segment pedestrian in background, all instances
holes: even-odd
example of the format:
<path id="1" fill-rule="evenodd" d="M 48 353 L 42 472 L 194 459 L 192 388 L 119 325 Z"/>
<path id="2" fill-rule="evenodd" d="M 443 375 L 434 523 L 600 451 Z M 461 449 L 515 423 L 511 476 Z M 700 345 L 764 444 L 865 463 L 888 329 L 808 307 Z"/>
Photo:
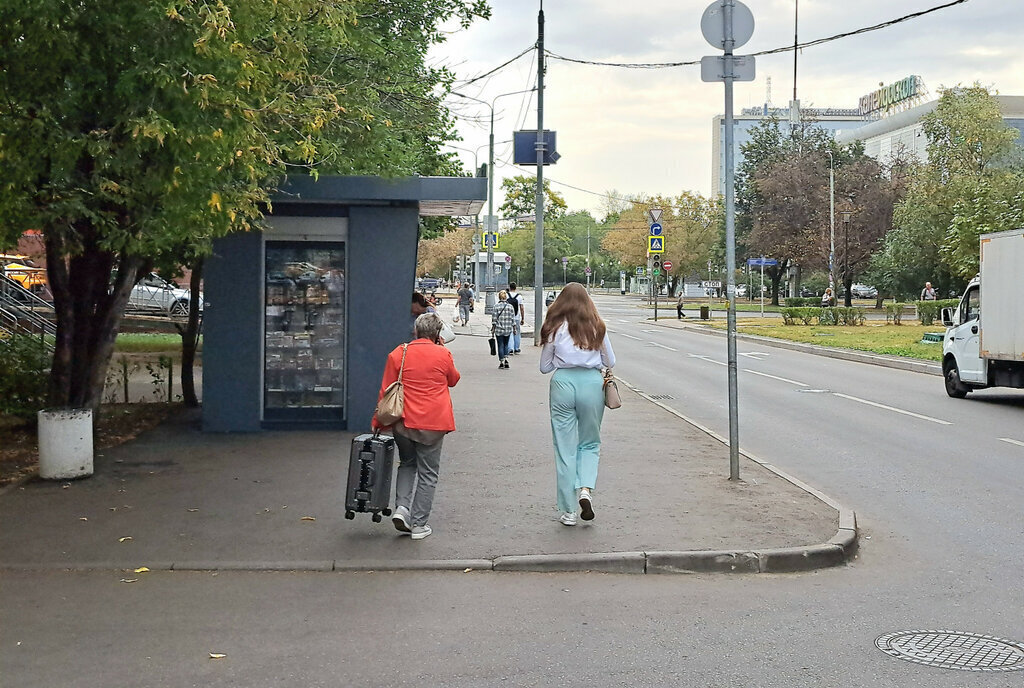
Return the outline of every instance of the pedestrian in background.
<path id="1" fill-rule="evenodd" d="M 549 387 L 550 417 L 556 463 L 557 504 L 562 525 L 573 526 L 577 525 L 576 501 L 580 509 L 579 517 L 586 521 L 594 518 L 593 493 L 597 482 L 601 440 L 600 433 L 604 410 L 604 400 L 602 367 L 609 368 L 615 366 L 615 358 L 605 325 L 584 286 L 576 282 L 566 285 L 548 309 L 541 331 L 542 350 L 540 360 L 540 371 L 545 374 L 554 371 Z"/>
<path id="2" fill-rule="evenodd" d="M 525 309 L 516 291 L 517 286 L 515 282 L 511 282 L 509 286 L 507 302 L 513 306 L 515 315 L 514 322 L 514 327 L 510 346 L 509 355 L 515 355 L 521 353 L 521 334 L 522 326 L 525 321 Z"/>
<path id="3" fill-rule="evenodd" d="M 924 301 L 929 300 L 936 300 L 936 292 L 935 290 L 930 282 L 926 282 L 925 286 L 921 293 L 920 300 Z"/>
<path id="4" fill-rule="evenodd" d="M 468 282 L 457 291 L 458 303 L 458 307 L 461 321 L 464 326 L 469 326 L 469 316 L 472 309 L 473 293 Z"/>
<path id="5" fill-rule="evenodd" d="M 416 338 L 407 345 L 396 347 L 388 356 L 379 394 L 378 401 L 402 369 L 404 415 L 392 428 L 400 459 L 396 480 L 395 510 L 392 519 L 398 532 L 410 534 L 413 540 L 425 539 L 433 532 L 428 522 L 438 478 L 442 444 L 446 434 L 455 430 L 453 410 L 449 389 L 461 379 L 450 352 L 442 343 L 439 336 L 444 323 L 436 313 L 426 313 L 417 317 L 414 327 Z M 381 429 L 375 417 L 372 422 L 374 429 Z"/>
<path id="6" fill-rule="evenodd" d="M 824 308 L 835 306 L 836 300 L 832 288 L 828 287 L 825 291 L 821 298 L 821 307 Z"/>
<path id="7" fill-rule="evenodd" d="M 518 316 L 513 307 L 508 301 L 508 292 L 501 290 L 498 294 L 499 301 L 495 306 L 492 312 L 492 333 L 497 341 L 497 353 L 499 360 L 499 369 L 509 369 L 508 355 L 510 338 L 514 330 L 514 324 Z"/>

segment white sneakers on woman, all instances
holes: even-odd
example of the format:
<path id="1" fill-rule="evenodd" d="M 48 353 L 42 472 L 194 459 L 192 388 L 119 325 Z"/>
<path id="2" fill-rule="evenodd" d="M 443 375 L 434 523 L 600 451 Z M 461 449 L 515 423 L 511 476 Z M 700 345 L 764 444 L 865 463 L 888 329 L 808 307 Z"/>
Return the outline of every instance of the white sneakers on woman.
<path id="1" fill-rule="evenodd" d="M 573 512 L 564 512 L 560 517 L 560 521 L 563 525 L 568 526 L 577 526 L 577 515 Z"/>
<path id="2" fill-rule="evenodd" d="M 580 513 L 580 518 L 585 521 L 594 520 L 594 513 L 592 505 L 592 497 L 589 488 L 581 488 L 579 497 Z"/>

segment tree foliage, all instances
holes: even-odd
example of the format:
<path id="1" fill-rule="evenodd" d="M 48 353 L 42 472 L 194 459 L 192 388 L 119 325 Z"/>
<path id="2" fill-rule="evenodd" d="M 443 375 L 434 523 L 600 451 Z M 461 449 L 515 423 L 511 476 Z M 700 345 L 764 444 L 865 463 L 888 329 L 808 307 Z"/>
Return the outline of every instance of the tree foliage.
<path id="1" fill-rule="evenodd" d="M 1024 178 L 1020 161 L 1020 148 L 1015 144 L 1019 133 L 1003 121 L 998 103 L 987 88 L 976 84 L 969 87 L 953 87 L 942 91 L 936 108 L 922 119 L 923 128 L 928 138 L 928 161 L 920 166 L 895 214 L 895 227 L 872 262 L 871 273 L 878 282 L 886 282 L 895 295 L 916 294 L 925 281 L 931 281 L 941 294 L 960 290 L 966 281 L 979 271 L 979 234 L 1019 227 L 1024 219 L 1021 207 Z"/>
<path id="2" fill-rule="evenodd" d="M 0 5 L 0 153 L 6 176 L 0 188 L 0 223 L 7 244 L 25 228 L 42 228 L 59 329 L 49 391 L 52 404 L 95 407 L 125 302 L 140 271 L 189 245 L 200 256 L 216 236 L 257 227 L 272 187 L 283 174 L 357 173 L 390 175 L 431 172 L 450 163 L 437 144 L 451 131 L 451 120 L 438 101 L 452 75 L 425 63 L 426 49 L 444 38 L 438 23 L 455 16 L 465 24 L 487 11 L 482 2 L 466 0 L 303 0 L 171 1 L 57 0 L 46 4 L 17 0 Z"/>
<path id="3" fill-rule="evenodd" d="M 520 175 L 505 178 L 500 182 L 504 200 L 499 210 L 500 217 L 508 219 L 526 216 L 534 216 L 536 212 L 536 178 L 528 175 Z M 567 205 L 563 196 L 557 192 L 551 190 L 549 180 L 544 180 L 543 185 L 545 222 L 556 220 L 567 212 Z"/>

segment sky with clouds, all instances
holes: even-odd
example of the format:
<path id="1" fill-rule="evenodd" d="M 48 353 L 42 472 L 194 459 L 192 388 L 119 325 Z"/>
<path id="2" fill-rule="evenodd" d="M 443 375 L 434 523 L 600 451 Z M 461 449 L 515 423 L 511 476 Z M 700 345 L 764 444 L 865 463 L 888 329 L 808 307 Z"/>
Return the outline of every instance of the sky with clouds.
<path id="1" fill-rule="evenodd" d="M 700 81 L 699 66 L 646 70 L 575 64 L 549 58 L 545 78 L 544 125 L 557 132 L 560 161 L 544 170 L 572 209 L 587 209 L 599 216 L 603 194 L 614 189 L 621 194 L 677 194 L 683 191 L 711 192 L 711 118 L 723 112 L 723 86 Z M 909 75 L 920 75 L 933 99 L 940 87 L 977 81 L 1007 95 L 1024 95 L 1024 52 L 1019 49 L 1024 30 L 1024 0 L 968 0 L 963 3 L 897 25 L 801 50 L 798 55 L 797 93 L 803 107 L 857 107 L 859 96 Z M 680 62 L 720 53 L 705 42 L 698 23 L 710 0 L 545 0 L 545 48 L 565 57 L 608 62 Z M 492 18 L 453 33 L 431 53 L 430 62 L 449 66 L 462 81 L 483 74 L 536 44 L 539 0 L 491 0 Z M 798 0 L 800 42 L 839 34 L 945 4 L 950 0 Z M 501 203 L 500 179 L 534 169 L 511 167 L 511 131 L 537 128 L 535 93 L 504 96 L 495 102 L 496 161 L 496 192 L 495 207 Z M 764 104 L 771 76 L 771 101 L 785 107 L 793 93 L 793 56 L 791 51 L 757 58 L 756 80 L 735 87 L 735 111 Z M 745 0 L 757 23 L 752 39 L 735 53 L 740 54 L 793 45 L 795 0 Z M 489 107 L 453 96 L 448 105 L 459 118 L 459 154 L 467 168 L 487 160 Z M 489 103 L 498 95 L 533 88 L 536 77 L 535 50 L 494 75 L 467 85 L 456 85 L 456 91 Z"/>

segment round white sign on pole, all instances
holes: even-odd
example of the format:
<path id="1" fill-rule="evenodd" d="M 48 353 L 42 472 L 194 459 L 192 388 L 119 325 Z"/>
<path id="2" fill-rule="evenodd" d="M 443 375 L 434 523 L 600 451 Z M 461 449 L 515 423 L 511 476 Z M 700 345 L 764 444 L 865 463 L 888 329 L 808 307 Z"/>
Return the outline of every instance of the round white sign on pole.
<path id="1" fill-rule="evenodd" d="M 702 33 L 707 42 L 714 47 L 724 50 L 725 44 L 724 3 L 728 0 L 715 0 L 704 12 L 700 22 Z M 733 38 L 733 49 L 739 48 L 748 42 L 752 36 L 754 28 L 754 20 L 753 15 L 749 8 L 739 0 L 732 0 L 733 8 L 732 12 L 733 24 L 732 30 Z"/>

